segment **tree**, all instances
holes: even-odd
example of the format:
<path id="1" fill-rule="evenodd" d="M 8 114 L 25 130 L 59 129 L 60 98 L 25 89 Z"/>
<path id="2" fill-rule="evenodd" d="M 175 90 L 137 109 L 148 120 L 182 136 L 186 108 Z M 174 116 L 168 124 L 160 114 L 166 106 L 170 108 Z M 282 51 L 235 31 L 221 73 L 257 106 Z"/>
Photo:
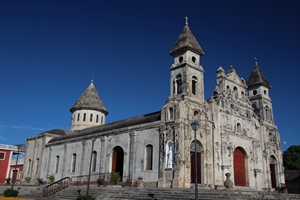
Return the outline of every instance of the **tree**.
<path id="1" fill-rule="evenodd" d="M 300 170 L 300 145 L 291 145 L 285 152 L 284 150 L 283 157 L 283 163 L 286 170 Z"/>

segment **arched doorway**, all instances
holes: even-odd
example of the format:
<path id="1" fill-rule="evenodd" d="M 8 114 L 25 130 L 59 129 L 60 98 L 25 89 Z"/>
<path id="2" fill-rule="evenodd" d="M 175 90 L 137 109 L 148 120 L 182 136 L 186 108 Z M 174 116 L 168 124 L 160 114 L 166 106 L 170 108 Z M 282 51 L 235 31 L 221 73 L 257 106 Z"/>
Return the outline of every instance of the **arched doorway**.
<path id="1" fill-rule="evenodd" d="M 246 186 L 246 181 L 245 164 L 245 155 L 244 150 L 240 147 L 239 147 L 235 149 L 234 154 L 234 182 L 235 186 Z"/>
<path id="2" fill-rule="evenodd" d="M 190 152 L 191 170 L 191 183 L 195 183 L 196 172 L 195 163 L 195 142 L 194 140 L 191 144 L 190 148 Z M 197 166 L 197 181 L 198 183 L 202 183 L 201 170 L 201 152 L 203 148 L 202 147 L 199 141 L 196 142 L 196 146 Z"/>
<path id="3" fill-rule="evenodd" d="M 271 156 L 270 159 L 270 170 L 271 180 L 271 184 L 272 188 L 276 188 L 276 162 L 277 164 L 276 159 L 274 156 Z"/>
<path id="4" fill-rule="evenodd" d="M 123 149 L 119 146 L 118 146 L 113 149 L 112 162 L 112 167 L 111 171 L 114 172 L 119 172 L 119 173 L 122 180 L 123 175 L 123 171 L 124 157 L 124 153 Z"/>

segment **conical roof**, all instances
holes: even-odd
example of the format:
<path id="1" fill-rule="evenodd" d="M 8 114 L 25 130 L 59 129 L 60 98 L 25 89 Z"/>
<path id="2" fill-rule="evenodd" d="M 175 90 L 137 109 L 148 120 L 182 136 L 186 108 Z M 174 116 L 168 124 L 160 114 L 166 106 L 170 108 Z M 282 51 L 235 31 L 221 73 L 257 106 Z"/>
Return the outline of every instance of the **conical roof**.
<path id="1" fill-rule="evenodd" d="M 196 39 L 188 26 L 187 22 L 182 32 L 179 36 L 171 51 L 170 50 L 170 55 L 173 56 L 173 57 L 186 51 L 189 50 L 200 55 L 200 56 L 204 55 L 204 51 L 203 50 Z"/>
<path id="2" fill-rule="evenodd" d="M 108 113 L 107 109 L 105 108 L 104 104 L 99 95 L 93 83 L 93 81 L 92 80 L 90 84 L 88 87 L 79 98 L 70 110 L 72 113 L 77 110 L 79 110 L 86 109 L 99 111 L 105 113 L 106 116 Z"/>
<path id="3" fill-rule="evenodd" d="M 271 86 L 266 78 L 263 74 L 258 65 L 256 60 L 254 68 L 247 81 L 247 84 L 248 88 L 251 88 L 259 86 L 264 86 L 269 89 L 271 88 Z"/>

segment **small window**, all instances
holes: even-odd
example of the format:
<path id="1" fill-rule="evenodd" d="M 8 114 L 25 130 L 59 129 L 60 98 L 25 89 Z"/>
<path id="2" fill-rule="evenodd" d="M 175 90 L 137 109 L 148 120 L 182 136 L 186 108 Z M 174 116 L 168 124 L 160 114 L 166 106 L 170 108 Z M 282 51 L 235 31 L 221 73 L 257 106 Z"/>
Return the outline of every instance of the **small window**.
<path id="1" fill-rule="evenodd" d="M 92 154 L 92 172 L 95 172 L 96 170 L 97 157 L 97 153 L 95 150 Z"/>
<path id="2" fill-rule="evenodd" d="M 31 164 L 31 159 L 28 160 L 28 166 L 27 173 L 29 176 L 31 168 L 32 164 L 31 166 L 32 162 Z"/>
<path id="3" fill-rule="evenodd" d="M 146 168 L 144 169 L 148 170 L 152 170 L 153 164 L 153 146 L 151 145 L 147 145 L 146 148 L 146 160 L 145 158 L 146 162 Z"/>
<path id="4" fill-rule="evenodd" d="M 103 124 L 103 120 L 104 120 L 102 115 L 101 118 L 101 124 Z"/>
<path id="5" fill-rule="evenodd" d="M 237 132 L 240 133 L 242 132 L 241 125 L 240 123 L 237 123 Z"/>
<path id="6" fill-rule="evenodd" d="M 270 118 L 270 111 L 267 105 L 265 108 L 265 114 L 266 120 L 269 120 Z"/>
<path id="7" fill-rule="evenodd" d="M 80 118 L 80 113 L 78 113 L 77 120 L 78 122 Z"/>
<path id="8" fill-rule="evenodd" d="M 256 95 L 257 94 L 257 90 L 253 90 L 253 95 Z"/>
<path id="9" fill-rule="evenodd" d="M 72 157 L 72 163 L 71 168 L 71 172 L 75 172 L 76 166 L 76 154 L 73 154 Z"/>
<path id="10" fill-rule="evenodd" d="M 86 119 L 86 113 L 84 113 L 83 120 L 84 122 Z"/>
<path id="11" fill-rule="evenodd" d="M 193 56 L 192 59 L 193 63 L 196 63 L 196 57 Z"/>
<path id="12" fill-rule="evenodd" d="M 5 152 L 0 152 L 0 160 L 4 160 L 5 158 Z"/>
<path id="13" fill-rule="evenodd" d="M 192 78 L 192 94 L 195 95 L 196 95 L 197 85 L 197 79 L 194 75 Z"/>
<path id="14" fill-rule="evenodd" d="M 234 97 L 237 99 L 238 97 L 238 90 L 236 86 L 233 88 Z"/>
<path id="15" fill-rule="evenodd" d="M 183 60 L 183 57 L 181 55 L 179 58 L 179 62 L 180 64 Z"/>
<path id="16" fill-rule="evenodd" d="M 180 74 L 176 76 L 174 83 L 175 84 L 174 87 L 175 85 L 174 90 L 175 88 L 174 94 L 178 94 L 182 93 L 182 82 L 181 75 Z"/>
<path id="17" fill-rule="evenodd" d="M 90 122 L 92 122 L 93 118 L 93 114 L 90 114 Z"/>
<path id="18" fill-rule="evenodd" d="M 170 107 L 169 110 L 169 119 L 172 120 L 174 119 L 174 112 L 172 107 Z"/>
<path id="19" fill-rule="evenodd" d="M 96 123 L 98 123 L 99 119 L 99 115 L 97 115 L 96 118 Z"/>
<path id="20" fill-rule="evenodd" d="M 38 174 L 39 166 L 39 158 L 37 158 L 36 163 L 36 174 Z"/>
<path id="21" fill-rule="evenodd" d="M 59 163 L 59 156 L 56 156 L 56 162 L 55 169 L 55 173 L 58 173 Z"/>
<path id="22" fill-rule="evenodd" d="M 231 92 L 230 88 L 231 87 L 227 86 L 227 91 L 226 89 L 227 94 L 230 94 Z"/>
<path id="23" fill-rule="evenodd" d="M 194 111 L 194 120 L 199 121 L 200 120 L 200 116 L 198 111 Z"/>

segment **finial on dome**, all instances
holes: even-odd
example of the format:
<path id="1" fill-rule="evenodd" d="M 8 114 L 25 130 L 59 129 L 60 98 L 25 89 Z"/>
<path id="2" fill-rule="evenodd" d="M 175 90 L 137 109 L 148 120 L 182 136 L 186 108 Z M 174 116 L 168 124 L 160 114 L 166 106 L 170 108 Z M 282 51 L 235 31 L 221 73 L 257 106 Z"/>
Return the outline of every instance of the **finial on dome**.
<path id="1" fill-rule="evenodd" d="M 258 62 L 256 57 L 254 58 L 255 60 L 255 66 L 258 66 Z"/>
<path id="2" fill-rule="evenodd" d="M 92 76 L 91 83 L 95 82 L 94 81 L 94 76 Z"/>
<path id="3" fill-rule="evenodd" d="M 186 20 L 185 24 L 188 25 L 188 17 L 186 16 L 185 18 Z"/>

